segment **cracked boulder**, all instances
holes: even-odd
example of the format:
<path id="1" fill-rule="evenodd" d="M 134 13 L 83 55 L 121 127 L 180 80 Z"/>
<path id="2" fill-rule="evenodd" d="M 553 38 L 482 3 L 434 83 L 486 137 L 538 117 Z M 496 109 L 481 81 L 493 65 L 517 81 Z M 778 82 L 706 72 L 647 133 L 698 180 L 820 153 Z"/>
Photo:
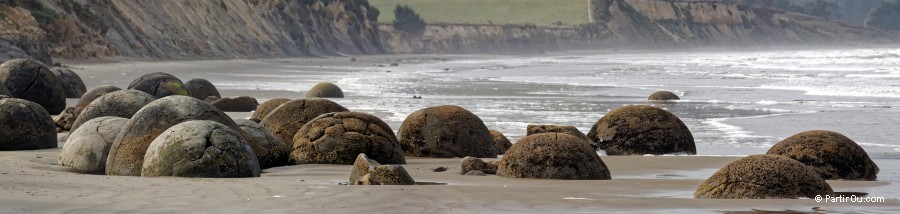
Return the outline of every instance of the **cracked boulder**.
<path id="1" fill-rule="evenodd" d="M 415 181 L 401 165 L 380 165 L 377 161 L 370 159 L 364 154 L 359 154 L 354 163 L 349 180 L 351 185 L 416 185 Z"/>
<path id="2" fill-rule="evenodd" d="M 106 174 L 111 175 L 139 176 L 146 151 L 151 142 L 167 129 L 183 122 L 195 120 L 211 120 L 222 124 L 235 130 L 240 130 L 233 120 L 225 114 L 209 104 L 197 99 L 186 96 L 169 96 L 155 100 L 135 113 L 119 134 L 111 147 L 107 161 Z M 242 135 L 244 131 L 239 131 Z"/>
<path id="3" fill-rule="evenodd" d="M 793 159 L 812 167 L 821 176 L 827 180 L 835 179 L 854 180 L 876 180 L 879 169 L 877 165 L 871 160 L 865 150 L 852 140 L 845 136 L 837 132 L 821 130 L 814 130 L 800 133 L 792 136 L 778 143 L 768 150 L 767 154 L 780 155 Z"/>
<path id="4" fill-rule="evenodd" d="M 496 130 L 489 130 L 492 137 L 492 139 L 494 143 L 494 150 L 495 154 L 500 155 L 504 154 L 512 145 L 512 144 L 508 138 L 500 132 Z"/>
<path id="5" fill-rule="evenodd" d="M 292 148 L 293 138 L 299 129 L 309 121 L 323 114 L 334 112 L 346 112 L 350 110 L 332 101 L 325 99 L 299 99 L 287 102 L 277 107 L 265 118 L 261 121 L 261 125 L 271 132 L 283 142 L 287 143 Z"/>
<path id="6" fill-rule="evenodd" d="M 56 128 L 50 115 L 46 110 L 36 103 L 27 100 L 0 96 L 0 151 L 28 150 L 56 148 L 58 143 L 56 132 Z"/>
<path id="7" fill-rule="evenodd" d="M 640 105 L 632 105 L 615 109 L 604 116 L 595 123 L 588 134 L 589 139 L 593 140 L 599 148 L 605 150 L 608 155 L 644 155 L 648 154 L 659 155 L 677 153 L 696 154 L 695 142 L 689 129 L 677 116 L 665 110 L 656 107 Z"/>
<path id="8" fill-rule="evenodd" d="M 331 83 L 323 82 L 324 83 L 319 83 L 310 89 L 306 94 L 306 98 L 344 98 L 344 95 L 341 89 L 336 85 Z"/>
<path id="9" fill-rule="evenodd" d="M 83 110 L 74 122 L 71 128 L 74 130 L 79 128 L 82 124 L 95 118 L 107 116 L 114 116 L 124 118 L 130 118 L 144 106 L 156 100 L 156 97 L 141 91 L 135 90 L 119 90 L 104 95 L 96 99 L 87 106 Z"/>
<path id="10" fill-rule="evenodd" d="M 61 150 L 58 162 L 61 165 L 75 168 L 78 172 L 102 174 L 105 172 L 106 163 L 110 147 L 118 134 L 128 121 L 128 119 L 119 117 L 108 116 L 93 119 L 83 124 L 81 129 L 77 129 L 70 133 Z"/>
<path id="11" fill-rule="evenodd" d="M 216 122 L 204 120 L 196 120 L 181 123 L 166 130 L 150 144 L 144 156 L 141 171 L 141 176 L 207 177 L 212 178 L 259 177 L 261 172 L 256 155 L 241 135 L 231 127 Z"/>
<path id="12" fill-rule="evenodd" d="M 52 68 L 51 71 L 59 80 L 59 81 L 62 86 L 64 93 L 67 98 L 79 98 L 86 93 L 86 87 L 79 75 L 78 75 L 70 69 L 66 68 L 58 67 L 56 68 Z"/>
<path id="13" fill-rule="evenodd" d="M 521 139 L 510 148 L 499 162 L 497 172 L 499 176 L 515 178 L 558 179 L 573 180 L 611 180 L 610 172 L 595 150 L 580 138 L 571 135 L 560 133 L 542 133 L 527 136 Z"/>
<path id="14" fill-rule="evenodd" d="M 252 148 L 258 159 L 261 169 L 263 169 L 286 165 L 290 151 L 290 147 L 276 137 L 270 132 L 257 123 L 253 121 L 245 119 L 238 119 L 234 122 L 245 132 L 245 136 L 252 139 L 248 141 L 248 145 Z"/>
<path id="15" fill-rule="evenodd" d="M 810 167 L 798 161 L 786 157 L 775 155 L 752 155 L 732 162 L 722 168 L 700 185 L 694 193 L 694 197 L 699 198 L 728 199 L 760 199 L 797 198 L 801 197 L 812 198 L 819 196 L 830 195 L 834 193 L 829 184 Z"/>
<path id="16" fill-rule="evenodd" d="M 239 96 L 241 97 L 227 98 L 220 98 L 212 100 L 207 101 L 212 105 L 223 111 L 228 112 L 251 112 L 255 110 L 259 104 L 255 98 L 246 96 Z"/>
<path id="17" fill-rule="evenodd" d="M 445 105 L 426 108 L 412 113 L 404 120 L 398 131 L 398 137 L 401 147 L 406 154 L 416 157 L 423 157 L 446 158 L 471 156 L 481 158 L 496 158 L 495 144 L 489 131 L 481 119 L 469 111 L 458 106 Z"/>
<path id="18" fill-rule="evenodd" d="M 217 89 L 212 83 L 205 79 L 198 78 L 196 79 L 192 79 L 184 83 L 185 88 L 190 96 L 199 99 L 203 100 L 208 97 L 213 96 L 218 97 L 222 97 Z"/>
<path id="19" fill-rule="evenodd" d="M 92 102 L 96 99 L 106 94 L 116 91 L 123 90 L 115 86 L 106 85 L 102 85 L 94 88 L 85 93 L 79 100 L 75 107 L 75 115 L 78 116 L 83 110 L 85 108 Z"/>
<path id="20" fill-rule="evenodd" d="M 674 92 L 666 91 L 659 91 L 650 95 L 648 98 L 649 101 L 663 101 L 680 100 L 680 97 L 673 93 Z"/>
<path id="21" fill-rule="evenodd" d="M 594 141 L 589 138 L 582 132 L 573 126 L 546 125 L 527 125 L 527 131 L 526 136 L 529 135 L 543 133 L 557 133 L 568 134 L 582 139 L 596 149 L 598 146 Z"/>
<path id="22" fill-rule="evenodd" d="M 167 73 L 158 72 L 146 74 L 132 81 L 128 87 L 128 89 L 139 90 L 159 98 L 175 95 L 188 95 L 188 93 L 183 82 L 176 77 Z"/>
<path id="23" fill-rule="evenodd" d="M 66 95 L 59 80 L 47 67 L 36 61 L 21 59 L 8 60 L 0 66 L 0 84 L 6 87 L 12 97 L 28 100 L 36 103 L 43 107 L 46 111 L 52 115 L 58 114 L 64 110 L 66 106 Z"/>
<path id="24" fill-rule="evenodd" d="M 274 99 L 270 99 L 258 106 L 252 115 L 250 120 L 260 123 L 271 111 L 283 104 L 287 102 L 291 101 L 291 99 L 283 98 L 276 98 Z"/>
<path id="25" fill-rule="evenodd" d="M 310 121 L 299 130 L 294 137 L 292 150 L 289 161 L 294 164 L 344 164 L 349 165 L 353 163 L 358 154 L 365 154 L 370 158 L 380 163 L 389 164 L 406 164 L 405 159 L 399 143 L 390 127 L 380 119 L 372 115 L 356 112 L 337 112 L 324 114 Z"/>

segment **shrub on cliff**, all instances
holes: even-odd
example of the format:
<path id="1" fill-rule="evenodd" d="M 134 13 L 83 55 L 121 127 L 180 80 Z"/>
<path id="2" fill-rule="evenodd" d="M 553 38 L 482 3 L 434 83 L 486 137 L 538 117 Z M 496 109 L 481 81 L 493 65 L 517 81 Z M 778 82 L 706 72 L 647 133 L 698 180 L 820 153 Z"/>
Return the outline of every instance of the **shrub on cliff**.
<path id="1" fill-rule="evenodd" d="M 900 30 L 900 2 L 896 2 L 892 3 L 888 2 L 884 2 L 882 6 L 872 11 L 867 17 L 865 22 L 865 26 L 869 28 L 874 28 L 888 30 Z"/>
<path id="2" fill-rule="evenodd" d="M 394 10 L 395 15 L 395 19 L 393 23 L 394 28 L 402 32 L 415 35 L 422 35 L 425 30 L 426 24 L 422 18 L 410 7 L 404 5 L 402 6 L 398 4 Z"/>

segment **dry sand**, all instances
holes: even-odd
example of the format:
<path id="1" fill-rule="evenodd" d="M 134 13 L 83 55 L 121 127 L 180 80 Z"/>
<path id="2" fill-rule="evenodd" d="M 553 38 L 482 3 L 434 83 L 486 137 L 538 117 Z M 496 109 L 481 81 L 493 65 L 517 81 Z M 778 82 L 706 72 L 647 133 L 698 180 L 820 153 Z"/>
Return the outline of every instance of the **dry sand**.
<path id="1" fill-rule="evenodd" d="M 56 164 L 60 148 L 44 150 L 0 152 L 0 213 L 60 213 L 133 212 L 316 213 L 474 213 L 573 213 L 646 212 L 687 213 L 768 210 L 773 211 L 793 210 L 807 212 L 821 210 L 841 212 L 895 212 L 900 206 L 900 200 L 892 197 L 883 203 L 856 204 L 850 203 L 818 203 L 811 199 L 753 200 L 713 200 L 693 199 L 692 194 L 698 185 L 718 169 L 739 157 L 671 156 L 641 157 L 601 157 L 610 168 L 614 180 L 590 181 L 516 179 L 493 176 L 459 176 L 460 159 L 430 159 L 410 158 L 405 167 L 418 182 L 433 182 L 439 184 L 408 186 L 346 186 L 339 183 L 347 182 L 351 167 L 344 165 L 308 165 L 277 167 L 265 170 L 261 178 L 219 178 L 129 177 L 79 174 Z M 186 80 L 196 76 L 212 75 L 223 66 L 235 69 L 273 66 L 273 61 L 234 60 L 229 61 L 175 62 L 139 62 L 83 64 L 73 66 L 82 76 L 89 88 L 103 84 L 111 84 L 124 88 L 133 79 L 144 73 L 159 71 L 169 72 Z M 350 63 L 348 59 L 304 59 L 287 61 L 326 66 L 377 65 L 393 60 L 381 55 Z M 882 181 L 829 181 L 837 192 L 864 192 L 894 184 Z M 264 99 L 278 97 L 300 97 L 302 93 L 287 91 L 266 91 L 264 95 L 256 91 L 222 91 L 225 96 L 251 95 Z M 332 74 L 308 74 L 309 82 L 317 82 Z M 237 119 L 247 117 L 248 113 L 228 113 Z M 431 172 L 439 166 L 449 167 L 446 172 Z"/>

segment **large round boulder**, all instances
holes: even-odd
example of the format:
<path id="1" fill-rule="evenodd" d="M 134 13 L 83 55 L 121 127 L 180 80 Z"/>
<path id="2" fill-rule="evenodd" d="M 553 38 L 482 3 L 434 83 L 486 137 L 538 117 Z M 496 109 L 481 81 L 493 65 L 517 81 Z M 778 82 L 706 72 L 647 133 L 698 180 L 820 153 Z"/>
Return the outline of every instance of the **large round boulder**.
<path id="1" fill-rule="evenodd" d="M 0 151 L 25 150 L 56 148 L 57 144 L 56 128 L 50 115 L 46 110 L 36 103 L 27 100 L 0 96 Z"/>
<path id="2" fill-rule="evenodd" d="M 877 174 L 879 170 L 878 166 L 872 161 L 866 152 L 857 143 L 845 136 L 837 132 L 821 130 L 814 130 L 800 133 L 792 136 L 778 143 L 768 150 L 767 154 L 779 155 L 794 159 L 812 167 L 820 175 L 825 179 L 864 180 L 876 180 Z"/>
<path id="3" fill-rule="evenodd" d="M 260 169 L 256 155 L 241 135 L 231 127 L 212 121 L 202 120 L 184 122 L 169 128 L 151 143 L 147 149 L 141 169 L 141 176 L 209 177 L 216 178 L 223 177 L 260 177 Z"/>
<path id="4" fill-rule="evenodd" d="M 260 124 L 289 146 L 293 147 L 293 138 L 299 129 L 309 121 L 323 114 L 334 112 L 346 112 L 350 110 L 332 101 L 325 99 L 299 99 L 286 102 L 275 109 L 267 116 L 262 120 Z"/>
<path id="5" fill-rule="evenodd" d="M 306 94 L 306 98 L 344 98 L 344 95 L 341 89 L 336 85 L 331 83 L 323 82 L 324 83 L 319 83 L 310 89 Z"/>
<path id="6" fill-rule="evenodd" d="M 613 110 L 597 121 L 588 133 L 588 137 L 596 143 L 600 149 L 605 150 L 608 155 L 642 155 L 649 154 L 658 155 L 676 153 L 696 154 L 696 148 L 692 134 L 685 124 L 674 114 L 656 107 L 640 105 L 632 105 Z"/>
<path id="7" fill-rule="evenodd" d="M 531 124 L 527 126 L 526 136 L 529 135 L 543 133 L 560 133 L 567 134 L 583 139 L 593 147 L 596 149 L 598 146 L 594 141 L 589 138 L 582 132 L 573 126 L 548 125 L 535 125 Z"/>
<path id="8" fill-rule="evenodd" d="M 238 119 L 234 122 L 245 132 L 245 136 L 249 138 L 248 144 L 253 150 L 256 155 L 260 165 L 260 168 L 263 169 L 285 165 L 287 163 L 290 151 L 290 147 L 276 137 L 270 132 L 257 123 L 253 121 L 245 119 Z"/>
<path id="9" fill-rule="evenodd" d="M 502 133 L 496 130 L 489 130 L 492 137 L 492 141 L 494 142 L 494 150 L 495 154 L 500 155 L 504 154 L 512 145 L 511 141 Z"/>
<path id="10" fill-rule="evenodd" d="M 310 121 L 299 130 L 294 137 L 292 150 L 289 161 L 294 164 L 343 164 L 348 165 L 353 164 L 358 154 L 364 154 L 382 164 L 405 164 L 406 162 L 399 144 L 391 128 L 379 118 L 368 114 L 356 112 L 337 112 L 324 114 Z"/>
<path id="11" fill-rule="evenodd" d="M 659 91 L 652 94 L 648 97 L 648 100 L 653 101 L 663 101 L 680 100 L 680 97 L 673 93 L 674 92 L 666 91 Z"/>
<path id="12" fill-rule="evenodd" d="M 496 154 L 492 137 L 489 131 L 481 119 L 469 111 L 458 106 L 445 105 L 426 108 L 412 113 L 404 120 L 398 131 L 398 137 L 401 147 L 406 154 L 416 157 L 425 157 L 446 158 L 470 156 L 480 158 L 495 158 Z"/>
<path id="13" fill-rule="evenodd" d="M 81 129 L 73 130 L 63 146 L 58 161 L 59 164 L 65 166 L 72 167 L 81 172 L 103 174 L 105 171 L 106 163 L 110 147 L 123 126 L 128 122 L 128 119 L 119 117 L 109 116 L 92 119 L 83 124 Z"/>
<path id="14" fill-rule="evenodd" d="M 811 168 L 798 161 L 778 155 L 753 155 L 735 161 L 722 168 L 700 185 L 693 195 L 697 198 L 738 199 L 796 198 L 801 197 L 811 198 L 833 194 L 832 188 Z"/>
<path id="15" fill-rule="evenodd" d="M 137 176 L 141 174 L 141 167 L 144 160 L 144 155 L 150 143 L 168 128 L 186 121 L 199 120 L 209 120 L 221 123 L 235 130 L 241 130 L 230 117 L 209 104 L 197 99 L 186 96 L 169 96 L 155 100 L 135 113 L 116 138 L 110 150 L 107 162 L 106 175 L 120 175 Z"/>
<path id="16" fill-rule="evenodd" d="M 213 96 L 218 97 L 222 97 L 217 89 L 212 83 L 205 79 L 196 78 L 198 79 L 192 79 L 184 83 L 186 89 L 189 95 L 195 98 L 203 100 L 208 97 Z"/>
<path id="17" fill-rule="evenodd" d="M 116 91 L 122 90 L 121 88 L 114 86 L 106 85 L 102 85 L 94 88 L 90 90 L 83 95 L 78 102 L 75 107 L 75 116 L 79 115 L 83 110 L 85 108 L 92 102 L 96 99 L 106 94 Z"/>
<path id="18" fill-rule="evenodd" d="M 79 75 L 67 68 L 56 67 L 58 68 L 52 68 L 51 71 L 59 80 L 59 81 L 62 86 L 64 93 L 67 98 L 80 98 L 87 90 L 85 85 Z"/>
<path id="19" fill-rule="evenodd" d="M 6 87 L 5 84 L 0 84 L 0 96 L 11 96 L 11 94 Z"/>
<path id="20" fill-rule="evenodd" d="M 271 99 L 266 101 L 257 107 L 249 120 L 260 122 L 273 110 L 283 104 L 287 102 L 291 101 L 291 99 L 283 98 L 277 98 Z"/>
<path id="21" fill-rule="evenodd" d="M 170 74 L 159 72 L 146 74 L 135 80 L 129 85 L 128 89 L 139 90 L 160 98 L 173 95 L 189 95 L 182 81 L 176 77 Z"/>
<path id="22" fill-rule="evenodd" d="M 241 97 L 227 98 L 221 98 L 209 101 L 208 102 L 219 109 L 223 111 L 230 112 L 251 112 L 255 110 L 259 104 L 257 100 L 254 98 L 246 96 L 239 96 Z"/>
<path id="23" fill-rule="evenodd" d="M 0 65 L 0 83 L 8 89 L 12 97 L 28 100 L 36 103 L 40 105 L 49 113 L 54 115 L 63 111 L 66 106 L 66 96 L 60 81 L 47 67 L 36 61 L 21 59 L 14 59 L 6 62 Z"/>
<path id="24" fill-rule="evenodd" d="M 607 180 L 611 179 L 610 173 L 607 167 L 593 148 L 581 138 L 566 134 L 550 132 L 526 136 L 518 141 L 505 153 L 498 166 L 497 172 L 499 176 L 519 178 L 558 179 L 581 180 Z"/>
<path id="25" fill-rule="evenodd" d="M 79 128 L 82 124 L 95 118 L 107 116 L 113 116 L 125 118 L 130 118 L 144 106 L 156 100 L 156 97 L 141 91 L 135 90 L 120 90 L 104 95 L 90 103 L 81 113 L 74 122 L 71 128 L 74 130 Z"/>

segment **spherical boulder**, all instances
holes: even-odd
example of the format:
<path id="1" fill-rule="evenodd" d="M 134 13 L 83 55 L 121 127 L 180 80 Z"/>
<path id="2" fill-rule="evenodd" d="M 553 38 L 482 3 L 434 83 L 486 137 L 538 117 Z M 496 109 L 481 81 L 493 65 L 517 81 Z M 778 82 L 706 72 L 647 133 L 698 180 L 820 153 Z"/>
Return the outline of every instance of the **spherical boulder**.
<path id="1" fill-rule="evenodd" d="M 56 67 L 58 68 L 52 68 L 51 71 L 59 80 L 60 83 L 67 98 L 80 98 L 87 90 L 85 85 L 79 75 L 67 68 Z"/>
<path id="2" fill-rule="evenodd" d="M 497 174 L 500 176 L 516 178 L 559 179 L 576 180 L 607 180 L 611 179 L 610 173 L 607 167 L 593 148 L 582 139 L 571 135 L 560 133 L 542 133 L 527 136 L 516 142 L 504 155 L 498 165 Z"/>
<path id="3" fill-rule="evenodd" d="M 640 105 L 633 105 L 616 109 L 610 112 L 596 122 L 588 134 L 589 139 L 593 140 L 599 148 L 605 150 L 608 155 L 642 155 L 649 154 L 658 155 L 676 153 L 696 154 L 696 148 L 692 134 L 685 124 L 674 114 L 656 107 Z"/>
<path id="4" fill-rule="evenodd" d="M 582 132 L 573 126 L 546 125 L 528 125 L 527 128 L 526 136 L 529 135 L 543 133 L 560 133 L 567 134 L 583 139 L 593 147 L 596 149 L 599 146 L 595 143 Z"/>
<path id="5" fill-rule="evenodd" d="M 287 102 L 274 109 L 268 116 L 262 120 L 260 124 L 289 146 L 293 147 L 293 138 L 299 129 L 309 121 L 323 114 L 334 112 L 346 112 L 350 110 L 332 101 L 325 99 L 300 99 Z"/>
<path id="6" fill-rule="evenodd" d="M 239 96 L 241 97 L 227 98 L 222 98 L 209 102 L 211 104 L 219 109 L 223 111 L 230 112 L 251 112 L 255 110 L 259 104 L 257 100 L 254 98 L 246 96 Z"/>
<path id="7" fill-rule="evenodd" d="M 297 131 L 293 139 L 293 146 L 289 161 L 294 164 L 353 164 L 359 154 L 364 154 L 382 164 L 406 164 L 405 159 L 399 143 L 391 128 L 379 118 L 368 114 L 356 112 L 337 112 L 324 114 L 310 121 Z"/>
<path id="8" fill-rule="evenodd" d="M 276 137 L 270 132 L 257 123 L 253 121 L 245 119 L 238 119 L 234 121 L 246 134 L 249 139 L 248 144 L 253 150 L 256 155 L 260 165 L 260 168 L 263 169 L 285 165 L 287 163 L 290 152 L 290 147 Z"/>
<path id="9" fill-rule="evenodd" d="M 92 119 L 83 124 L 81 129 L 74 130 L 63 146 L 59 156 L 58 163 L 64 166 L 72 167 L 81 172 L 86 173 L 94 173 L 103 174 L 105 171 L 106 163 L 110 147 L 123 126 L 128 122 L 128 119 L 119 117 L 109 116 Z"/>
<path id="10" fill-rule="evenodd" d="M 416 157 L 425 157 L 446 158 L 472 156 L 479 158 L 495 158 L 496 154 L 492 137 L 489 131 L 481 119 L 469 111 L 458 106 L 445 105 L 426 108 L 412 113 L 403 122 L 398 131 L 398 137 L 401 147 L 406 154 Z"/>
<path id="11" fill-rule="evenodd" d="M 198 79 L 192 79 L 184 83 L 186 89 L 189 95 L 195 98 L 202 100 L 210 96 L 221 97 L 220 93 L 217 89 L 212 83 L 205 79 L 196 78 Z"/>
<path id="12" fill-rule="evenodd" d="M 60 81 L 47 67 L 36 61 L 21 59 L 14 59 L 6 62 L 0 65 L 0 83 L 5 86 L 13 97 L 28 100 L 36 103 L 42 106 L 49 114 L 57 114 L 63 111 L 66 106 L 66 96 Z"/>
<path id="13" fill-rule="evenodd" d="M 46 110 L 36 103 L 27 100 L 7 97 L 0 97 L 0 151 L 29 150 L 53 148 L 57 147 L 57 141 L 56 128 L 50 115 Z"/>
<path id="14" fill-rule="evenodd" d="M 115 86 L 102 85 L 94 88 L 90 90 L 83 95 L 78 102 L 75 107 L 75 115 L 78 116 L 83 110 L 85 108 L 92 102 L 96 99 L 106 94 L 116 91 L 123 90 Z"/>
<path id="15" fill-rule="evenodd" d="M 492 137 L 492 139 L 494 143 L 494 148 L 495 154 L 500 155 L 504 154 L 512 145 L 511 141 L 504 135 L 500 132 L 496 130 L 489 130 Z"/>
<path id="16" fill-rule="evenodd" d="M 319 83 L 310 89 L 306 94 L 306 98 L 344 98 L 344 95 L 341 89 L 336 85 L 331 83 L 323 82 L 324 83 Z"/>
<path id="17" fill-rule="evenodd" d="M 146 74 L 135 80 L 129 85 L 128 89 L 139 90 L 160 98 L 173 95 L 188 95 L 188 91 L 186 90 L 183 82 L 176 77 L 170 74 L 159 72 Z"/>
<path id="18" fill-rule="evenodd" d="M 144 106 L 156 100 L 156 97 L 141 91 L 135 90 L 121 90 L 106 94 L 90 103 L 81 113 L 74 122 L 71 129 L 77 129 L 84 123 L 95 118 L 107 116 L 113 116 L 125 118 L 130 118 Z"/>
<path id="19" fill-rule="evenodd" d="M 271 99 L 266 101 L 257 107 L 249 120 L 255 121 L 259 123 L 273 110 L 283 104 L 287 102 L 291 101 L 291 99 L 283 98 L 277 98 Z"/>
<path id="20" fill-rule="evenodd" d="M 648 97 L 648 100 L 653 101 L 663 101 L 680 100 L 680 97 L 673 93 L 674 92 L 666 91 L 659 91 L 652 94 Z"/>
<path id="21" fill-rule="evenodd" d="M 141 174 L 141 167 L 144 160 L 144 155 L 150 143 L 168 128 L 186 121 L 199 120 L 209 120 L 221 123 L 235 130 L 241 130 L 230 117 L 207 103 L 191 97 L 176 95 L 158 99 L 145 106 L 135 113 L 116 138 L 109 152 L 106 169 L 106 175 L 122 175 L 137 176 Z M 238 132 L 243 134 L 243 130 Z"/>
<path id="22" fill-rule="evenodd" d="M 700 185 L 694 193 L 694 197 L 699 198 L 732 199 L 755 199 L 813 197 L 833 194 L 832 188 L 812 168 L 792 159 L 776 155 L 752 155 L 735 161 L 722 168 Z"/>
<path id="23" fill-rule="evenodd" d="M 151 143 L 147 149 L 141 169 L 141 176 L 209 177 L 216 178 L 223 177 L 260 177 L 260 169 L 256 155 L 241 135 L 232 128 L 217 122 L 205 120 L 183 122 L 169 128 Z"/>
<path id="24" fill-rule="evenodd" d="M 826 180 L 833 179 L 856 180 L 876 180 L 879 169 L 877 165 L 872 161 L 866 152 L 857 143 L 845 136 L 837 132 L 821 130 L 814 130 L 800 133 L 792 136 L 778 143 L 768 150 L 767 154 L 779 155 L 794 159 L 812 167 L 820 175 Z"/>

